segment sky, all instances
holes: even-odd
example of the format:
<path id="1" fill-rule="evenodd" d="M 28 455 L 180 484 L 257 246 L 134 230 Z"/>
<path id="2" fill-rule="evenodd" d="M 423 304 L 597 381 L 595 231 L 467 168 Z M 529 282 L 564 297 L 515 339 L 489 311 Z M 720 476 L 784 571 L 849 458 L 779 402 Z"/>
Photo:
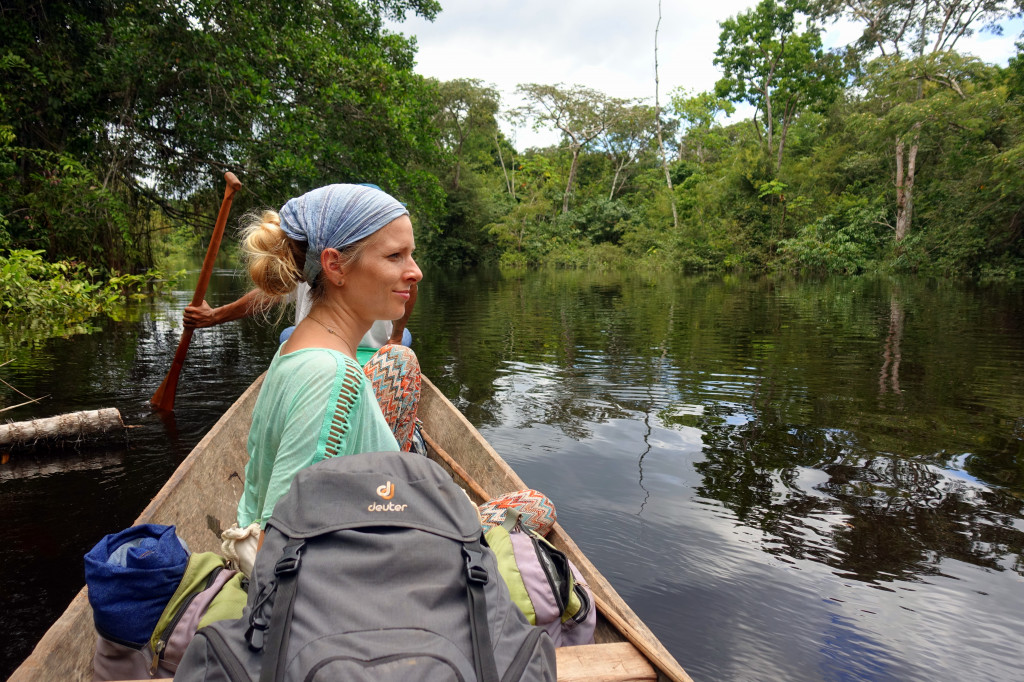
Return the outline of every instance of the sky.
<path id="1" fill-rule="evenodd" d="M 476 78 L 499 89 L 505 108 L 518 103 L 513 92 L 519 83 L 583 85 L 614 97 L 655 99 L 655 31 L 658 24 L 658 0 L 440 0 L 443 10 L 432 23 L 415 16 L 390 28 L 418 39 L 417 73 L 439 79 Z M 721 74 L 713 62 L 720 29 L 719 22 L 755 6 L 757 0 L 718 0 L 714 2 L 663 0 L 658 40 L 659 99 L 664 106 L 672 89 L 682 87 L 698 92 L 712 89 Z M 1014 45 L 1022 26 L 1018 20 L 1000 38 L 982 33 L 957 46 L 989 63 L 1004 65 L 1016 51 Z M 855 39 L 859 31 L 854 25 L 832 27 L 823 39 L 826 46 L 842 46 Z M 555 143 L 557 136 L 518 131 L 516 142 L 519 147 Z"/>

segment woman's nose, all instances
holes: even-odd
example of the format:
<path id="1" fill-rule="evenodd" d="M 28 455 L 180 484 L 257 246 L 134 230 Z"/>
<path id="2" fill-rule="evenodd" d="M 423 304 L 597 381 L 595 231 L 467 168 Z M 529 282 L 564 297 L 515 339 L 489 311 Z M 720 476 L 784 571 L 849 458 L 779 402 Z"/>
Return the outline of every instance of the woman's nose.
<path id="1" fill-rule="evenodd" d="M 407 274 L 407 279 L 411 279 L 415 282 L 421 281 L 423 277 L 422 272 L 418 265 L 414 259 L 410 258 L 411 266 L 410 270 Z"/>

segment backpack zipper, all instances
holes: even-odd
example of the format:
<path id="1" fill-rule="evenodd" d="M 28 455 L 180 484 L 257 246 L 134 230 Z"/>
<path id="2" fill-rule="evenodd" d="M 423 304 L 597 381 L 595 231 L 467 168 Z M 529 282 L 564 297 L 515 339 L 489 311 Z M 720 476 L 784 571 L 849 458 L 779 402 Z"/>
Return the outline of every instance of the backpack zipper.
<path id="1" fill-rule="evenodd" d="M 582 585 L 578 582 L 574 582 L 574 591 L 581 603 L 581 605 L 577 612 L 570 619 L 577 624 L 584 622 L 589 615 L 592 605 L 591 599 Z"/>
<path id="2" fill-rule="evenodd" d="M 236 656 L 220 631 L 214 627 L 208 627 L 197 633 L 196 637 L 205 637 L 218 658 L 223 664 L 229 680 L 233 681 L 244 681 L 252 679 L 244 665 Z"/>
<path id="3" fill-rule="evenodd" d="M 568 582 L 567 578 L 559 580 L 558 569 L 551 555 L 557 553 L 564 559 L 564 555 L 558 550 L 543 544 L 533 533 L 527 533 L 534 547 L 539 562 L 547 579 L 560 616 L 562 615 L 568 606 L 569 600 L 568 594 L 563 594 L 564 589 L 567 593 Z"/>
<path id="4" fill-rule="evenodd" d="M 541 637 L 547 633 L 541 628 L 534 626 L 530 632 L 506 670 L 505 674 L 501 678 L 501 682 L 510 682 L 514 680 L 520 680 L 525 670 L 532 658 Z"/>
<path id="5" fill-rule="evenodd" d="M 210 573 L 204 586 L 187 597 L 179 607 L 171 621 L 161 634 L 153 649 L 153 657 L 149 672 L 152 678 L 156 675 L 170 637 L 179 622 L 192 602 L 199 594 L 212 586 L 220 572 L 224 570 L 222 566 L 216 568 Z"/>

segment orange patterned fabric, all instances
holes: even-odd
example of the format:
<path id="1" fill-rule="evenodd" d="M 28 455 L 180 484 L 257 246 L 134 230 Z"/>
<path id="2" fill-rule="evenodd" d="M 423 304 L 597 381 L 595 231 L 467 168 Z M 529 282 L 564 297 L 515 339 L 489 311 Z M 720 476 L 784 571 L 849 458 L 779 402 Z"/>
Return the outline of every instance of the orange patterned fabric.
<path id="1" fill-rule="evenodd" d="M 421 376 L 419 364 L 414 352 L 408 347 L 395 344 L 389 344 L 382 347 L 367 361 L 363 369 L 371 383 L 385 419 L 391 428 L 402 451 L 409 451 L 411 447 L 421 389 Z"/>
<path id="2" fill-rule="evenodd" d="M 547 534 L 556 521 L 556 511 L 552 501 L 542 493 L 533 489 L 525 489 L 519 491 L 511 492 L 486 502 L 478 507 L 481 518 L 481 523 L 485 531 L 491 527 L 501 525 L 505 518 L 508 508 L 514 508 L 520 515 L 520 523 L 525 527 L 535 531 L 541 535 Z"/>

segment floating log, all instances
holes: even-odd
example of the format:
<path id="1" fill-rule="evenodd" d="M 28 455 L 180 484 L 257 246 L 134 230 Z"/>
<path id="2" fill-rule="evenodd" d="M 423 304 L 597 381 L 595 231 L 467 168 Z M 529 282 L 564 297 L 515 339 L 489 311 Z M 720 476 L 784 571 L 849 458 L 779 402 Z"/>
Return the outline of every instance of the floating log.
<path id="1" fill-rule="evenodd" d="M 63 440 L 80 440 L 85 437 L 117 429 L 126 429 L 119 412 L 115 407 L 97 410 L 81 411 L 27 421 L 0 424 L 0 447 L 18 444 L 29 444 L 42 440 L 58 439 Z"/>

